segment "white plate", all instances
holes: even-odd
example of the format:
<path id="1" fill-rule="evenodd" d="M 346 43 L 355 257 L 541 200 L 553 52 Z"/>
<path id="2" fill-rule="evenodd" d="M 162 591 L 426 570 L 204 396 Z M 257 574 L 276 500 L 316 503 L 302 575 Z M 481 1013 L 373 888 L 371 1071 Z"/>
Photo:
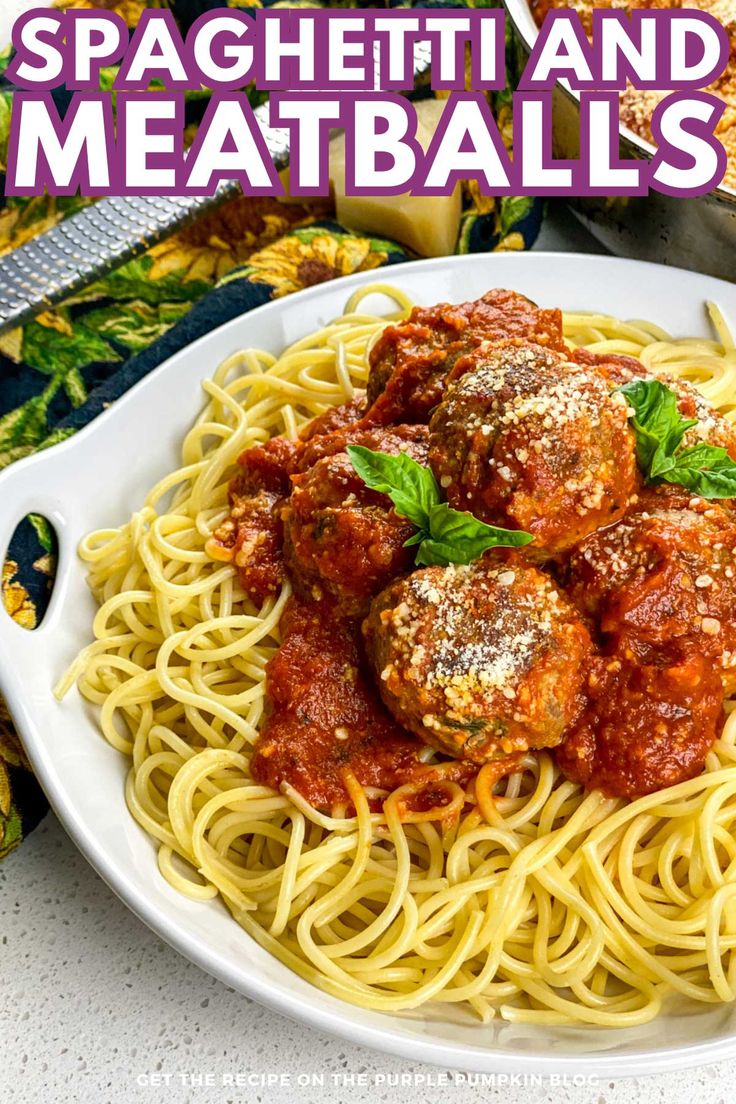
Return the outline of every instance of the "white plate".
<path id="1" fill-rule="evenodd" d="M 550 1028 L 493 1023 L 483 1026 L 452 1007 L 394 1016 L 361 1010 L 323 993 L 290 972 L 243 933 L 220 902 L 194 903 L 177 894 L 159 875 L 151 842 L 127 812 L 122 791 L 127 762 L 102 739 L 91 712 L 73 690 L 61 705 L 52 698 L 51 686 L 90 636 L 94 605 L 75 555 L 76 542 L 90 529 L 123 523 L 155 480 L 177 465 L 181 440 L 203 401 L 199 383 L 230 353 L 253 344 L 279 353 L 287 344 L 336 317 L 355 288 L 380 279 L 395 283 L 420 304 L 475 298 L 494 285 L 515 288 L 545 306 L 606 311 L 625 318 L 648 317 L 679 336 L 708 333 L 703 300 L 716 300 L 732 322 L 736 321 L 736 287 L 708 277 L 630 260 L 562 254 L 513 254 L 447 258 L 404 265 L 333 282 L 261 307 L 221 327 L 168 360 L 74 438 L 18 463 L 0 475 L 0 551 L 4 551 L 16 523 L 30 510 L 45 514 L 56 526 L 61 549 L 52 603 L 40 628 L 30 634 L 0 612 L 0 683 L 35 770 L 58 816 L 87 859 L 120 897 L 149 926 L 185 956 L 232 987 L 289 1016 L 352 1041 L 410 1058 L 473 1071 L 616 1076 L 663 1072 L 736 1055 L 736 1015 L 730 1006 L 690 1006 L 637 1029 Z"/>

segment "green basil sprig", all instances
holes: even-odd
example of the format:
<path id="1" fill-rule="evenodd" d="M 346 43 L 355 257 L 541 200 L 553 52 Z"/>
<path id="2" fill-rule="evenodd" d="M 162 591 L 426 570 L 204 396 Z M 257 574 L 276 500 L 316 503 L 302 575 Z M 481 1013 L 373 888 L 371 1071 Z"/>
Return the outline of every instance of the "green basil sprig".
<path id="1" fill-rule="evenodd" d="M 431 470 L 421 465 L 406 454 L 390 455 L 355 445 L 346 447 L 354 470 L 368 487 L 389 497 L 397 513 L 411 521 L 419 530 L 405 542 L 405 546 L 418 546 L 415 561 L 418 566 L 426 565 L 469 564 L 493 546 L 521 547 L 533 541 L 532 535 L 523 531 L 514 531 L 487 525 L 469 513 L 454 510 L 441 500 L 439 487 Z"/>
<path id="2" fill-rule="evenodd" d="M 659 380 L 647 380 L 637 379 L 619 388 L 634 412 L 631 424 L 636 436 L 637 459 L 648 482 L 667 482 L 681 485 L 702 497 L 711 499 L 736 497 L 736 464 L 724 448 L 702 442 L 686 449 L 681 446 L 686 431 L 699 423 L 697 419 L 684 419 L 679 412 L 676 393 Z"/>

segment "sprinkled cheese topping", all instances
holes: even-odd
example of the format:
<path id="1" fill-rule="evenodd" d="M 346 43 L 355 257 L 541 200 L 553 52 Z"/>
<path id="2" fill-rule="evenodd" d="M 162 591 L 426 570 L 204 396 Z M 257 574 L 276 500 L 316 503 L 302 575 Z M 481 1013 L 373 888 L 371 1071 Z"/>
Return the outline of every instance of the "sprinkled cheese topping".
<path id="1" fill-rule="evenodd" d="M 578 426 L 584 427 L 585 437 L 601 428 L 603 415 L 623 427 L 628 419 L 628 405 L 623 395 L 611 393 L 607 382 L 603 376 L 566 360 L 562 356 L 540 348 L 509 345 L 495 348 L 483 346 L 476 356 L 476 365 L 472 371 L 461 377 L 448 393 L 444 404 L 447 420 L 461 420 L 467 434 L 478 433 L 494 441 L 503 434 L 524 429 L 526 442 L 515 446 L 513 456 L 520 465 L 527 464 L 531 450 L 543 455 L 547 463 L 553 463 L 561 437 L 569 431 L 576 435 Z M 578 486 L 588 485 L 591 474 L 583 469 L 578 476 Z"/>
<path id="2" fill-rule="evenodd" d="M 674 549 L 684 563 L 679 585 L 684 589 L 697 589 L 703 592 L 719 590 L 719 578 L 733 578 L 733 533 L 726 532 L 726 541 L 716 539 L 727 517 L 720 508 L 703 508 L 704 499 L 691 499 L 686 508 L 676 509 L 658 508 L 655 497 L 652 510 L 637 510 L 609 529 L 595 533 L 582 544 L 576 555 L 582 558 L 590 569 L 606 581 L 606 589 L 611 589 L 625 580 L 649 573 L 663 557 L 660 541 L 669 532 L 685 539 L 685 544 Z"/>
<path id="3" fill-rule="evenodd" d="M 611 588 L 621 579 L 643 574 L 651 568 L 656 558 L 651 547 L 644 545 L 637 539 L 638 535 L 636 526 L 625 520 L 603 533 L 597 532 L 583 544 L 579 553 L 590 569 L 608 579 L 608 584 Z"/>
<path id="4" fill-rule="evenodd" d="M 440 750 L 478 762 L 527 748 L 555 746 L 579 707 L 579 693 L 588 668 L 591 640 L 579 616 L 548 576 L 525 561 L 519 554 L 500 562 L 489 557 L 468 564 L 425 568 L 392 585 L 376 600 L 363 629 L 382 698 L 399 721 Z"/>
<path id="5" fill-rule="evenodd" d="M 430 462 L 451 503 L 493 523 L 510 522 L 533 533 L 539 545 L 555 553 L 575 543 L 575 532 L 586 533 L 596 528 L 596 514 L 604 524 L 622 515 L 636 487 L 636 466 L 633 433 L 628 424 L 629 405 L 595 366 L 575 362 L 542 347 L 510 343 L 482 346 L 468 360 L 466 373 L 450 385 L 430 424 Z"/>
<path id="6" fill-rule="evenodd" d="M 498 692 L 509 701 L 515 697 L 519 683 L 541 652 L 550 645 L 553 623 L 558 615 L 557 594 L 550 580 L 538 572 L 530 572 L 518 583 L 519 572 L 506 568 L 481 572 L 474 569 L 475 565 L 451 565 L 434 574 L 418 573 L 407 581 L 408 599 L 387 612 L 394 637 L 401 645 L 400 651 L 409 656 L 409 678 L 423 683 L 428 690 L 442 689 L 448 706 L 458 708 L 489 692 Z M 432 663 L 427 666 L 421 614 L 417 617 L 417 604 L 431 606 Z"/>

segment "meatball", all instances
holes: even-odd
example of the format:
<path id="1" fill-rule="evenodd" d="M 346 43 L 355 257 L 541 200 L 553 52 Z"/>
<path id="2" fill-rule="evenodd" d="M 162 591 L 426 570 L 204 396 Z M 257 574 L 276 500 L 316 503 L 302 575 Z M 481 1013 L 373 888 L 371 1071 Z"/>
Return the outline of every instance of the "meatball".
<path id="1" fill-rule="evenodd" d="M 301 442 L 308 442 L 320 436 L 346 429 L 361 418 L 365 412 L 367 403 L 365 390 L 357 389 L 352 399 L 341 404 L 330 407 L 326 411 L 310 420 L 301 430 L 299 436 Z"/>
<path id="2" fill-rule="evenodd" d="M 388 496 L 368 489 L 355 471 L 345 449 L 348 442 L 393 455 L 405 452 L 420 463 L 427 462 L 427 429 L 419 426 L 399 426 L 389 430 L 355 431 L 315 439 L 308 469 L 294 476 L 292 493 L 282 512 L 286 562 L 299 594 L 315 599 L 328 598 L 346 617 L 360 617 L 366 613 L 372 597 L 398 575 L 410 571 L 416 549 L 404 547 L 406 540 L 414 534 L 414 526 L 395 512 Z"/>
<path id="3" fill-rule="evenodd" d="M 736 432 L 732 424 L 712 406 L 704 396 L 689 382 L 680 378 L 661 377 L 666 384 L 676 391 L 678 398 L 678 407 L 682 416 L 689 419 L 697 418 L 699 422 L 685 433 L 682 444 L 684 448 L 692 447 L 702 442 L 725 448 L 732 459 L 736 460 Z"/>
<path id="4" fill-rule="evenodd" d="M 467 566 L 428 567 L 394 583 L 375 599 L 362 630 L 383 701 L 399 722 L 437 748 L 453 756 L 481 763 L 528 749 L 556 746 L 582 706 L 581 690 L 592 649 L 591 639 L 579 616 L 548 576 L 526 563 L 522 557 L 511 553 L 504 562 L 486 557 Z"/>
<path id="5" fill-rule="evenodd" d="M 231 503 L 252 494 L 256 495 L 263 491 L 282 496 L 288 495 L 290 488 L 290 474 L 294 470 L 298 453 L 298 444 L 282 436 L 276 436 L 246 450 L 238 458 L 238 471 L 229 484 L 229 494 Z"/>
<path id="6" fill-rule="evenodd" d="M 215 531 L 207 544 L 207 552 L 214 560 L 233 564 L 237 570 L 240 583 L 247 595 L 258 605 L 278 593 L 283 581 L 282 527 L 279 515 L 282 499 L 277 495 L 264 490 L 233 501 L 230 515 Z"/>
<path id="7" fill-rule="evenodd" d="M 584 347 L 577 347 L 569 352 L 569 359 L 576 364 L 593 367 L 603 374 L 609 383 L 611 389 L 622 385 L 636 378 L 652 378 L 651 374 L 644 367 L 640 361 L 631 356 L 620 354 L 602 354 L 594 353 Z"/>
<path id="8" fill-rule="evenodd" d="M 430 420 L 430 463 L 453 508 L 470 511 L 485 522 L 527 530 L 535 537 L 535 552 L 555 557 L 595 530 L 621 517 L 638 485 L 634 435 L 628 421 L 628 405 L 622 395 L 611 392 L 605 377 L 592 366 L 577 365 L 562 354 L 536 345 L 508 342 L 483 347 L 455 365 L 459 377 L 448 388 L 446 396 Z"/>
<path id="9" fill-rule="evenodd" d="M 527 298 L 513 291 L 493 289 L 477 301 L 456 305 L 445 304 L 424 308 L 414 308 L 407 321 L 384 329 L 370 351 L 370 374 L 368 384 L 368 421 L 374 424 L 388 424 L 395 421 L 426 422 L 430 412 L 442 397 L 446 378 L 459 357 L 475 348 L 483 341 L 511 338 L 525 339 L 556 349 L 564 349 L 561 312 L 557 309 L 541 310 Z"/>
<path id="10" fill-rule="evenodd" d="M 627 515 L 611 527 L 588 536 L 571 554 L 564 570 L 566 590 L 578 608 L 596 623 L 605 640 L 613 644 L 620 655 L 648 664 L 673 645 L 681 648 L 690 643 L 719 669 L 727 692 L 736 691 L 736 518 L 728 507 L 697 497 L 674 485 L 646 488 Z"/>
<path id="11" fill-rule="evenodd" d="M 707 753 L 717 737 L 722 715 L 722 688 L 709 657 L 689 649 L 665 664 L 637 664 L 615 657 L 602 658 L 594 664 L 588 683 L 589 705 L 556 752 L 557 761 L 566 776 L 590 789 L 599 788 L 611 796 L 637 797 L 692 778 L 702 771 Z"/>
<path id="12" fill-rule="evenodd" d="M 206 544 L 206 552 L 216 561 L 235 564 L 240 583 L 247 595 L 258 605 L 278 593 L 283 581 L 282 539 L 283 535 L 280 513 L 283 502 L 290 491 L 290 474 L 296 461 L 297 445 L 283 437 L 274 437 L 243 452 L 238 460 L 238 470 L 228 486 L 230 514 L 216 529 Z"/>

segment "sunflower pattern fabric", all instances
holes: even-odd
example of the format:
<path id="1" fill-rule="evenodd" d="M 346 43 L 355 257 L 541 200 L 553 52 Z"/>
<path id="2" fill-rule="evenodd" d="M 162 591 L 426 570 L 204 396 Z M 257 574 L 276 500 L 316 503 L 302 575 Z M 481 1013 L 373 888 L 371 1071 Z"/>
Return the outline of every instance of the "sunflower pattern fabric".
<path id="1" fill-rule="evenodd" d="M 267 301 L 331 279 L 412 259 L 409 251 L 397 243 L 354 232 L 335 223 L 329 200 L 313 200 L 304 204 L 240 197 L 231 201 L 57 307 L 44 312 L 23 327 L 0 336 L 0 468 L 69 437 L 167 357 L 215 327 Z M 30 516 L 18 527 L 2 569 L 2 596 L 6 612 L 28 631 L 40 624 L 52 586 L 55 550 L 53 532 L 42 517 Z M 472 185 L 465 186 L 457 252 L 529 249 L 537 235 L 542 217 L 542 203 L 527 197 L 488 198 Z M 32 774 L 4 704 L 0 700 L 0 858 L 15 847 L 46 811 L 46 802 Z M 42 195 L 37 197 L 0 197 L 0 256 L 9 252 L 95 200 Z M 226 5 L 223 0 L 106 0 L 103 7 L 117 11 L 133 28 L 145 7 L 170 7 L 184 32 L 203 11 Z M 14 89 L 3 75 L 11 55 L 8 48 L 0 57 L 0 174 L 5 168 Z M 207 92 L 187 93 L 187 138 L 193 136 L 206 104 Z M 492 105 L 506 142 L 511 145 L 510 94 L 494 94 Z M 460 0 L 425 0 L 424 7 L 496 6 Z M 381 7 L 352 3 L 324 5 L 307 0 L 301 3 L 276 3 L 269 6 Z M 59 0 L 62 8 L 87 8 L 101 5 L 99 0 Z M 227 0 L 227 6 L 248 10 L 262 5 L 250 0 Z M 101 86 L 110 88 L 116 72 L 113 68 L 102 71 Z M 61 88 L 54 95 L 61 112 L 70 98 Z M 388 2 L 387 7 L 412 5 Z"/>

